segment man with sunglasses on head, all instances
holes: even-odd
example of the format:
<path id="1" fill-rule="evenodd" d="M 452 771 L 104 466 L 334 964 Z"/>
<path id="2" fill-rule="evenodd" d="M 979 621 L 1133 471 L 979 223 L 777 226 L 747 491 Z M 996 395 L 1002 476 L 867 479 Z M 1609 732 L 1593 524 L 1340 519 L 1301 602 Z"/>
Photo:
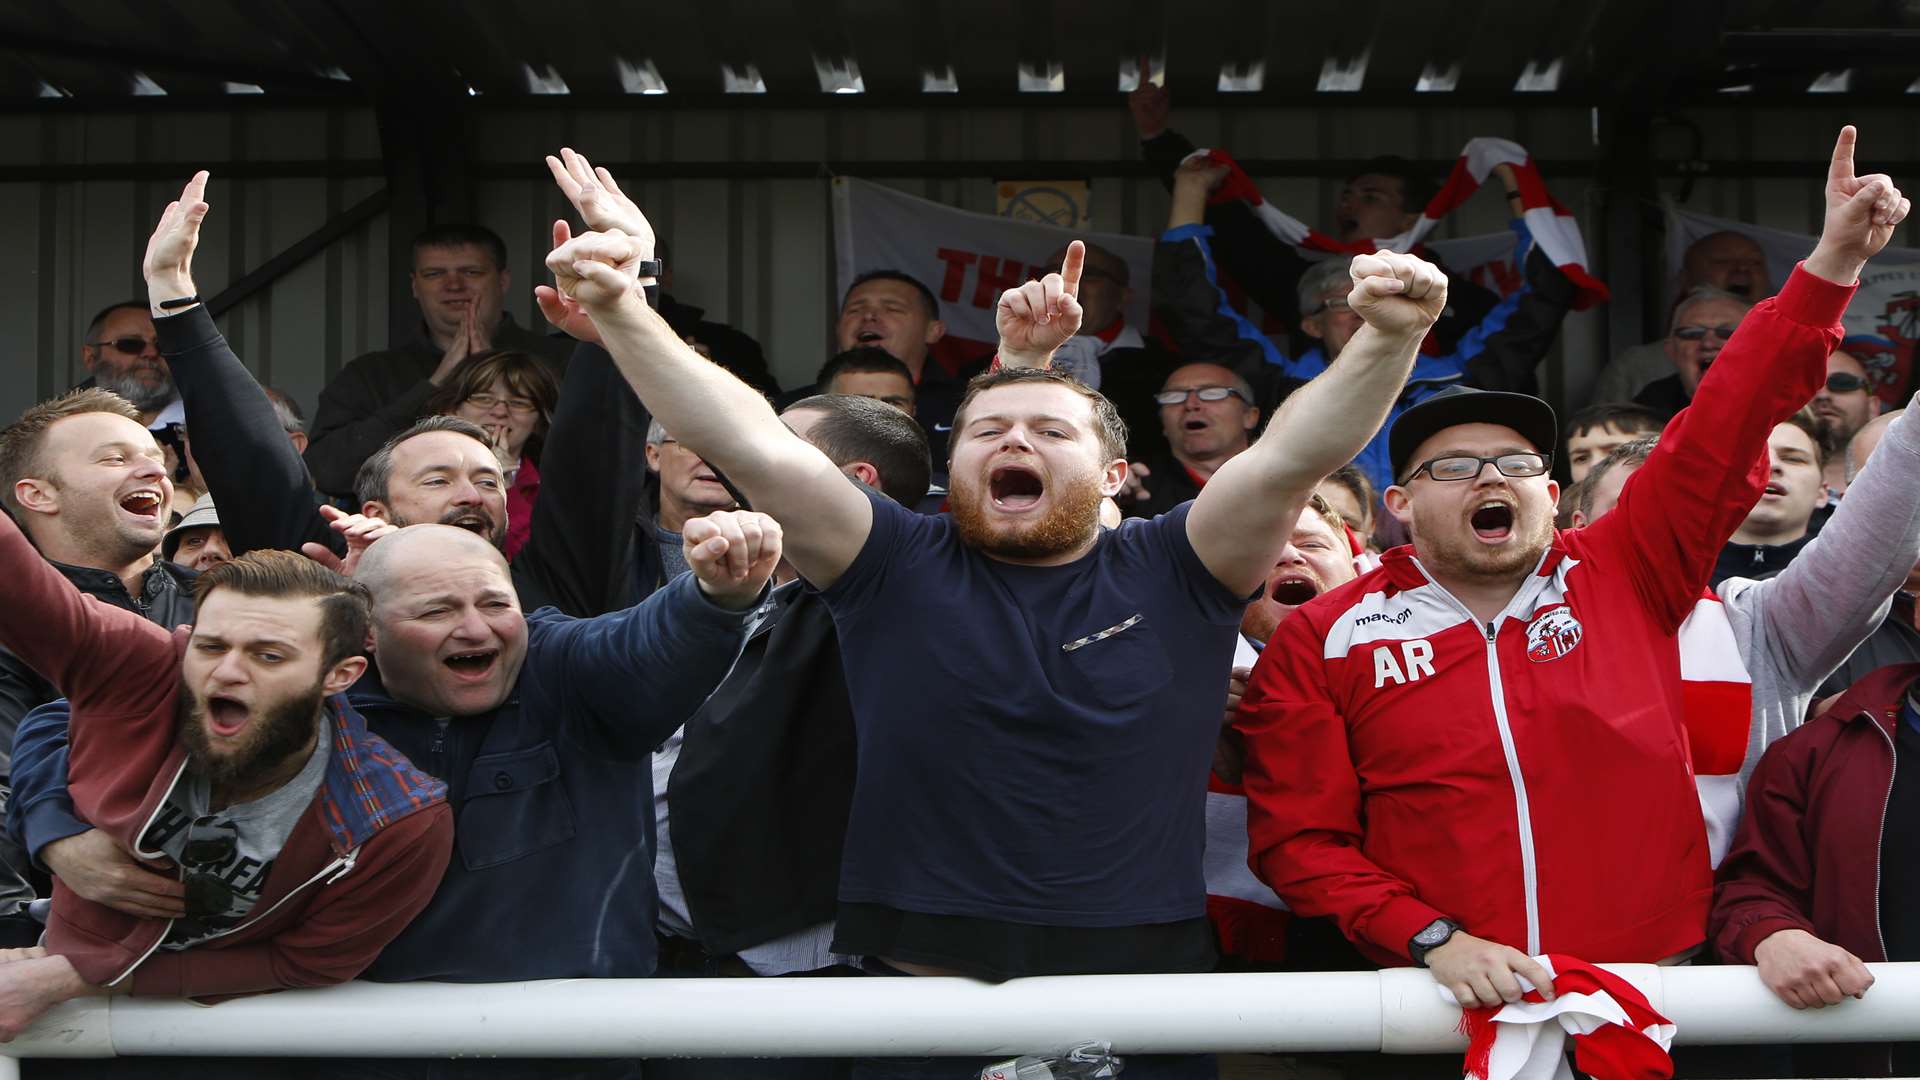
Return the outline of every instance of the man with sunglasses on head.
<path id="1" fill-rule="evenodd" d="M 66 694 L 71 738 L 66 780 L 75 807 L 124 850 L 182 886 L 132 912 L 86 900 L 57 878 L 43 946 L 0 968 L 0 1039 L 10 1039 L 50 1005 L 94 992 L 211 998 L 338 983 L 359 975 L 429 901 L 447 865 L 454 835 L 446 788 L 372 733 L 343 693 L 363 672 L 372 601 L 366 588 L 292 552 L 254 552 L 222 565 L 195 579 L 196 623 L 169 632 L 138 615 L 87 596 L 42 558 L 12 520 L 0 518 L 0 563 L 7 567 L 15 593 L 0 610 L 0 639 Z M 225 1075 L 209 1064 L 195 1075 Z"/>
<path id="2" fill-rule="evenodd" d="M 1329 915 L 1371 960 L 1425 965 L 1466 1006 L 1519 1001 L 1519 975 L 1544 988 L 1553 980 L 1531 957 L 1556 951 L 1597 963 L 1683 960 L 1702 946 L 1712 881 L 1682 718 L 1700 670 L 1684 670 L 1669 641 L 1698 604 L 1718 551 L 1764 488 L 1767 436 L 1810 397 L 1841 334 L 1840 320 L 1865 261 L 1883 247 L 1910 206 L 1885 176 L 1855 177 L 1851 126 L 1838 139 L 1826 181 L 1826 225 L 1819 244 L 1776 297 L 1757 305 L 1704 380 L 1694 405 L 1673 422 L 1612 513 L 1588 528 L 1558 534 L 1552 527 L 1559 486 L 1547 475 L 1557 435 L 1552 409 L 1533 396 L 1460 390 L 1438 395 L 1402 414 L 1388 437 L 1396 481 L 1385 504 L 1411 530 L 1413 544 L 1387 552 L 1383 565 L 1283 622 L 1255 669 L 1242 705 L 1252 867 L 1298 914 Z"/>
<path id="3" fill-rule="evenodd" d="M 1644 386 L 1631 400 L 1658 413 L 1664 419 L 1670 418 L 1691 403 L 1703 375 L 1725 347 L 1753 304 L 1747 299 L 1711 286 L 1699 286 L 1690 291 L 1674 309 L 1664 348 L 1675 372 Z"/>
<path id="4" fill-rule="evenodd" d="M 1197 496 L 1213 473 L 1223 464 L 1249 447 L 1261 416 L 1248 381 L 1226 367 L 1210 363 L 1192 363 L 1174 370 L 1155 396 L 1167 448 L 1130 465 L 1135 480 L 1123 494 L 1137 493 L 1124 507 L 1127 516 L 1151 518 Z"/>

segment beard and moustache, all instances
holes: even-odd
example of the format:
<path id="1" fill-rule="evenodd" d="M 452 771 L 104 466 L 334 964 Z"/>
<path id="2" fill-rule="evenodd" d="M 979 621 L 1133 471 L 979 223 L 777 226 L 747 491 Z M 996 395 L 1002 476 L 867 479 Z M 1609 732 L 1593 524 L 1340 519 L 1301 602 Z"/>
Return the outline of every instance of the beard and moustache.
<path id="1" fill-rule="evenodd" d="M 496 520 L 486 508 L 477 506 L 450 507 L 435 523 L 465 529 L 481 536 L 497 548 L 504 548 L 507 531 L 505 520 Z M 388 520 L 398 529 L 421 523 L 394 513 Z"/>
<path id="2" fill-rule="evenodd" d="M 116 371 L 102 365 L 93 372 L 95 386 L 112 392 L 125 399 L 137 409 L 146 413 L 158 412 L 176 397 L 176 389 L 169 370 L 163 364 L 149 369 L 160 377 L 157 385 L 144 381 L 136 375 L 134 370 Z"/>
<path id="3" fill-rule="evenodd" d="M 1526 515 L 1518 504 L 1514 508 L 1510 541 L 1498 547 L 1485 546 L 1471 536 L 1471 526 L 1454 529 L 1455 521 L 1440 522 L 1442 514 L 1424 515 L 1416 503 L 1410 531 L 1415 538 L 1419 557 L 1433 570 L 1445 576 L 1465 578 L 1509 579 L 1523 576 L 1535 567 L 1553 538 L 1553 519 L 1551 513 Z"/>
<path id="4" fill-rule="evenodd" d="M 1267 642 L 1283 620 L 1296 609 L 1327 591 L 1328 585 L 1311 566 L 1292 566 L 1284 577 L 1288 584 L 1276 589 L 1270 577 L 1264 594 L 1246 608 L 1241 624 L 1241 632 L 1252 640 L 1263 643 Z"/>
<path id="5" fill-rule="evenodd" d="M 949 511 L 963 544 L 991 555 L 1019 559 L 1047 558 L 1067 553 L 1087 542 L 1098 531 L 1101 494 L 1097 482 L 1080 477 L 1059 478 L 1053 486 L 1054 503 L 1039 519 L 1023 527 L 1004 530 L 996 528 L 987 515 L 988 489 L 970 478 L 951 477 Z"/>
<path id="6" fill-rule="evenodd" d="M 236 745 L 226 752 L 216 751 L 206 715 L 182 677 L 179 688 L 177 729 L 192 769 L 218 787 L 244 786 L 247 782 L 270 774 L 282 763 L 305 748 L 316 735 L 324 694 L 319 682 L 308 690 L 267 705 L 240 734 Z"/>

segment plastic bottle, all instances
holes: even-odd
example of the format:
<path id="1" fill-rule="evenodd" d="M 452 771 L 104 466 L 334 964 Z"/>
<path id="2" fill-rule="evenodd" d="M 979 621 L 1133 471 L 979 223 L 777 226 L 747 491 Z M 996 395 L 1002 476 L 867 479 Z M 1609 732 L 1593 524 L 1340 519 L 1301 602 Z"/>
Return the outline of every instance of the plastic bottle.
<path id="1" fill-rule="evenodd" d="M 987 1066 L 980 1074 L 980 1080 L 1109 1080 L 1123 1072 L 1123 1060 L 1111 1054 L 1111 1045 L 1104 1041 L 1089 1041 L 1053 1053 L 1025 1056 Z"/>

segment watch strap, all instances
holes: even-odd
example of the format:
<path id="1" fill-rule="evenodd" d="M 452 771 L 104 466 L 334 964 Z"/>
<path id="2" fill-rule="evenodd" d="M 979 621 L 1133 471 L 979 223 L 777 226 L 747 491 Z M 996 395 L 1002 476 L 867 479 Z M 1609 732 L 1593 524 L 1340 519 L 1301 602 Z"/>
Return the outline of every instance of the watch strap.
<path id="1" fill-rule="evenodd" d="M 201 298 L 197 293 L 190 296 L 159 301 L 156 305 L 163 310 L 173 310 L 192 306 L 201 302 Z"/>
<path id="2" fill-rule="evenodd" d="M 663 276 L 665 268 L 663 259 L 646 259 L 638 262 L 637 271 L 639 277 L 659 277 Z"/>
<path id="3" fill-rule="evenodd" d="M 1439 918 L 1425 926 L 1409 940 L 1408 949 L 1409 957 L 1416 966 L 1425 967 L 1427 955 L 1433 950 L 1443 945 L 1463 929 L 1461 925 L 1448 918 Z M 1429 938 L 1431 943 L 1423 943 L 1421 938 Z"/>

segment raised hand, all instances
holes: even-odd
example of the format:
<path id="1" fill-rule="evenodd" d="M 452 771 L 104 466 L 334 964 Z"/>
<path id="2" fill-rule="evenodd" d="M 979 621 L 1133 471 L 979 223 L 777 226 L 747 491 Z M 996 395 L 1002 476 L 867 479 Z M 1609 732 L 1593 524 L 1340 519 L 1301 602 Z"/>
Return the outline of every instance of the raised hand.
<path id="1" fill-rule="evenodd" d="M 142 263 L 143 276 L 148 284 L 150 302 L 157 305 L 159 301 L 183 298 L 196 294 L 191 277 L 191 261 L 199 240 L 201 226 L 211 206 L 203 199 L 210 174 L 203 170 L 194 174 L 184 187 L 179 198 L 166 206 L 148 242 Z"/>
<path id="2" fill-rule="evenodd" d="M 1203 156 L 1196 155 L 1183 162 L 1175 171 L 1173 179 L 1176 188 L 1191 185 L 1209 196 L 1229 174 L 1229 169 Z"/>
<path id="3" fill-rule="evenodd" d="M 1849 124 L 1841 129 L 1831 158 L 1825 191 L 1826 213 L 1821 237 L 1813 253 L 1805 260 L 1808 271 L 1838 284 L 1853 284 L 1865 262 L 1885 247 L 1894 230 L 1907 217 L 1912 205 L 1886 174 L 1855 175 L 1854 154 L 1858 131 Z"/>
<path id="4" fill-rule="evenodd" d="M 429 382 L 436 386 L 442 385 L 468 356 L 480 351 L 474 344 L 473 328 L 475 324 L 474 305 L 470 304 L 441 359 L 429 377 Z"/>
<path id="5" fill-rule="evenodd" d="M 1000 337 L 999 356 L 1005 367 L 1045 367 L 1053 352 L 1079 331 L 1083 314 L 1077 299 L 1085 260 L 1085 245 L 1079 240 L 1070 242 L 1060 271 L 1003 292 L 996 307 L 996 326 Z"/>
<path id="6" fill-rule="evenodd" d="M 637 296 L 638 264 L 647 254 L 645 247 L 617 229 L 606 232 L 588 232 L 559 242 L 545 262 L 553 277 L 557 298 L 569 313 L 577 306 L 589 314 L 613 309 L 623 300 Z M 555 236 L 558 241 L 563 231 L 556 225 Z"/>
<path id="7" fill-rule="evenodd" d="M 1150 82 L 1151 69 L 1149 57 L 1143 55 L 1138 58 L 1139 72 L 1138 87 L 1128 95 L 1128 105 L 1138 134 L 1142 142 L 1151 139 L 1166 131 L 1170 113 L 1170 98 L 1165 88 Z"/>
<path id="8" fill-rule="evenodd" d="M 551 325 L 577 340 L 600 344 L 601 336 L 584 309 L 559 293 L 554 286 L 542 284 L 534 288 L 536 302 L 542 314 Z M 553 244 L 556 250 L 571 241 L 571 229 L 564 220 L 556 220 L 552 231 Z"/>
<path id="9" fill-rule="evenodd" d="M 782 554 L 783 529 L 774 518 L 754 511 L 720 511 L 686 521 L 683 527 L 683 551 L 702 591 L 718 605 L 740 611 L 754 603 L 776 567 Z"/>
<path id="10" fill-rule="evenodd" d="M 643 249 L 642 258 L 652 258 L 656 243 L 654 231 L 639 207 L 623 193 L 607 169 L 593 166 L 583 155 L 563 147 L 558 157 L 548 155 L 545 160 L 559 188 L 580 214 L 583 222 L 589 230 L 603 232 L 618 230 L 635 240 Z"/>
<path id="11" fill-rule="evenodd" d="M 1436 266 L 1413 255 L 1382 250 L 1371 255 L 1354 256 L 1350 271 L 1354 286 L 1348 297 L 1351 310 L 1376 330 L 1397 334 L 1424 335 L 1444 310 L 1447 296 L 1447 278 Z"/>
<path id="12" fill-rule="evenodd" d="M 348 550 L 344 558 L 336 555 L 323 544 L 309 542 L 302 545 L 302 554 L 326 567 L 346 576 L 352 576 L 365 552 L 375 541 L 398 531 L 399 527 L 385 520 L 358 514 L 351 514 L 330 505 L 322 505 L 319 509 L 321 514 L 327 518 L 331 527 L 346 539 Z"/>

